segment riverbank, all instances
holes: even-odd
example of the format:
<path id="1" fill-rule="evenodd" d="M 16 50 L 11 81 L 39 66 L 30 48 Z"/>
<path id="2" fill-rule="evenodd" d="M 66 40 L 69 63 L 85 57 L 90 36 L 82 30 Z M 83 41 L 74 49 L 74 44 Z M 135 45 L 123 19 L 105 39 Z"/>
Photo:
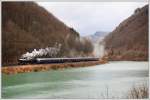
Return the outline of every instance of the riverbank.
<path id="1" fill-rule="evenodd" d="M 108 57 L 108 61 L 148 61 L 148 56 L 147 58 L 143 57 L 134 57 L 122 56 L 118 56 L 114 55 L 116 56 L 110 56 Z"/>
<path id="2" fill-rule="evenodd" d="M 138 52 L 138 53 L 134 51 L 135 52 L 131 52 L 128 51 L 120 53 L 119 54 L 115 53 L 115 54 L 108 53 L 106 56 L 109 61 L 148 61 L 148 54 L 146 53 Z"/>
<path id="3" fill-rule="evenodd" d="M 42 64 L 26 65 L 22 65 L 12 66 L 10 67 L 11 66 L 2 67 L 2 73 L 7 74 L 16 74 L 20 73 L 35 72 L 43 71 L 54 70 L 68 68 L 80 67 L 84 67 L 97 65 L 107 63 L 107 61 L 102 60 L 100 61 L 95 61 L 83 62 L 67 63 L 63 63 L 59 64 L 61 63 L 53 64 Z"/>

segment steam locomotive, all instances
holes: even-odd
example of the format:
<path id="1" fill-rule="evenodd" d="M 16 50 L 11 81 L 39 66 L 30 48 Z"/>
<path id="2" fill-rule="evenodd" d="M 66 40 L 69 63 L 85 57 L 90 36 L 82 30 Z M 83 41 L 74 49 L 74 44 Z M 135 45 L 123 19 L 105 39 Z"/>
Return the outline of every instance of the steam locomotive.
<path id="1" fill-rule="evenodd" d="M 58 63 L 72 62 L 76 62 L 91 61 L 97 61 L 100 59 L 96 57 L 79 57 L 77 58 L 37 58 L 31 59 L 21 58 L 17 61 L 20 63 L 17 63 L 22 65 L 23 64 L 43 64 Z"/>

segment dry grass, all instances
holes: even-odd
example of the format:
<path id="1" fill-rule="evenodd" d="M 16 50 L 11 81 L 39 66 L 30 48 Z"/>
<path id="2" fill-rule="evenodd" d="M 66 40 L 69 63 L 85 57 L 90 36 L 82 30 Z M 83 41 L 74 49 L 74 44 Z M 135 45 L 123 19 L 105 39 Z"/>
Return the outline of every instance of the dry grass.
<path id="1" fill-rule="evenodd" d="M 130 90 L 128 95 L 127 98 L 132 99 L 144 99 L 149 97 L 149 93 L 148 86 L 144 84 L 140 86 L 135 86 Z"/>
<path id="2" fill-rule="evenodd" d="M 100 98 L 105 99 L 148 99 L 149 97 L 149 90 L 148 85 L 144 84 L 143 84 L 139 86 L 135 86 L 135 85 L 129 90 L 125 96 L 121 95 L 123 96 L 120 96 L 116 94 L 117 95 L 112 95 L 112 92 L 111 92 L 109 87 L 107 85 L 105 90 L 102 94 L 101 92 Z"/>
<path id="3" fill-rule="evenodd" d="M 91 66 L 101 64 L 103 64 L 107 62 L 97 61 L 90 61 L 88 62 L 81 62 L 69 63 L 65 63 L 59 64 L 61 63 L 55 64 L 43 64 L 29 65 L 24 65 L 12 66 L 2 67 L 2 73 L 7 74 L 15 74 L 20 73 L 33 72 L 46 71 L 50 70 L 54 70 L 68 68 L 83 67 Z"/>

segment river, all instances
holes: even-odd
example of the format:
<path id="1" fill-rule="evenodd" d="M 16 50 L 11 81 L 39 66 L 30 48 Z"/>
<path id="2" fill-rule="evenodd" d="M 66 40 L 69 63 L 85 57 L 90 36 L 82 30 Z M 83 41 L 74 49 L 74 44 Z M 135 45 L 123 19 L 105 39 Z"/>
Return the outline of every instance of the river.
<path id="1" fill-rule="evenodd" d="M 134 86 L 145 84 L 148 84 L 149 69 L 148 62 L 144 62 L 124 61 L 119 61 L 115 62 L 110 62 L 106 64 L 93 66 L 89 67 L 79 68 L 70 68 L 62 70 L 54 70 L 43 72 L 36 72 L 8 75 L 2 74 L 2 98 L 67 98 L 78 98 L 82 99 L 93 98 L 126 98 L 126 96 L 129 90 Z"/>

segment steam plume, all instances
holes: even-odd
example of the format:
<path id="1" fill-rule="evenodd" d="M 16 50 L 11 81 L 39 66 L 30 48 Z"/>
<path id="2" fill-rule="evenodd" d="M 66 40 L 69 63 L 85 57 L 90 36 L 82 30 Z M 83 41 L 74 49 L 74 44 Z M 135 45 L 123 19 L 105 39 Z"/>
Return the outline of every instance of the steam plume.
<path id="1" fill-rule="evenodd" d="M 61 44 L 57 44 L 57 42 L 54 47 L 47 47 L 44 49 L 42 49 L 42 48 L 38 50 L 34 49 L 31 53 L 27 52 L 21 56 L 21 58 L 32 59 L 38 57 L 56 57 L 60 51 L 61 47 Z"/>

